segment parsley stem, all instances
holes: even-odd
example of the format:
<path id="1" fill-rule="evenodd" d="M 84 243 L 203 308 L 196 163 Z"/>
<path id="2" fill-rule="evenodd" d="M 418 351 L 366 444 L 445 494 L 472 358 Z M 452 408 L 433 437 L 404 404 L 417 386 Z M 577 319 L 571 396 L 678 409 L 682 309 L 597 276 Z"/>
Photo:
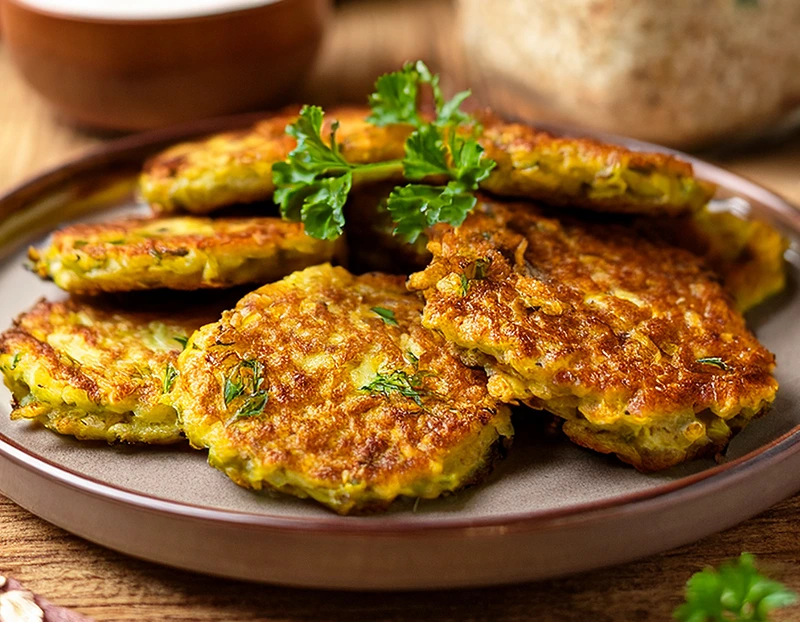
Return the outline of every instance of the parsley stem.
<path id="1" fill-rule="evenodd" d="M 361 165 L 357 165 L 353 170 L 354 182 L 362 183 L 366 183 L 389 180 L 403 177 L 403 160 L 391 160 L 389 161 Z"/>

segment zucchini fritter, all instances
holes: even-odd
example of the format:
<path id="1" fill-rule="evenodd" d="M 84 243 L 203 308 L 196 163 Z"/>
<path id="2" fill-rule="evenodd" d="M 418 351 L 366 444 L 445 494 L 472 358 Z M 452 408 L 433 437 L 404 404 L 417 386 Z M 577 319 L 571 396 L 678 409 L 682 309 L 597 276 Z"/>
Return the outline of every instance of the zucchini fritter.
<path id="1" fill-rule="evenodd" d="M 132 219 L 96 224 L 80 224 L 69 226 L 54 233 L 50 245 L 41 251 L 31 247 L 29 254 L 35 272 L 43 278 L 50 278 L 61 288 L 73 294 L 92 294 L 164 288 L 182 290 L 229 287 L 249 283 L 262 283 L 278 279 L 295 270 L 331 260 L 337 252 L 337 242 L 319 240 L 306 235 L 302 224 L 284 221 L 278 218 L 238 218 L 214 219 L 191 217 L 174 217 L 158 219 Z"/>
<path id="2" fill-rule="evenodd" d="M 42 301 L 15 321 L 14 326 L 0 336 L 0 366 L 15 403 L 11 419 L 36 419 L 49 429 L 81 439 L 165 444 L 179 441 L 182 437 L 174 408 L 161 402 L 164 392 L 174 380 L 174 365 L 186 339 L 204 323 L 216 319 L 216 314 L 193 314 L 116 311 L 94 306 L 75 300 L 63 302 Z"/>
<path id="3" fill-rule="evenodd" d="M 690 212 L 706 204 L 715 191 L 713 186 L 694 177 L 691 164 L 666 154 L 638 152 L 588 139 L 560 138 L 524 125 L 506 123 L 490 115 L 484 115 L 477 139 L 497 165 L 480 187 L 502 196 L 528 197 L 556 204 L 576 205 L 595 210 L 630 213 L 675 214 Z M 273 192 L 271 169 L 273 163 L 284 160 L 295 145 L 294 139 L 285 134 L 286 125 L 296 119 L 295 110 L 263 121 L 248 130 L 221 134 L 204 140 L 176 145 L 146 162 L 140 181 L 140 192 L 157 212 L 188 211 L 204 214 L 226 205 L 269 198 Z M 370 114 L 367 109 L 344 108 L 328 111 L 322 135 L 327 138 L 331 122 L 338 119 L 340 124 L 337 136 L 343 157 L 352 162 L 367 163 L 403 158 L 405 141 L 413 128 L 406 125 L 374 126 L 363 120 Z"/>
<path id="4" fill-rule="evenodd" d="M 753 218 L 746 218 L 728 211 L 712 211 L 705 208 L 688 217 L 672 219 L 644 219 L 638 224 L 650 235 L 688 249 L 704 258 L 721 278 L 726 289 L 733 295 L 738 310 L 745 312 L 783 290 L 786 285 L 786 268 L 784 257 L 789 241 L 767 222 Z"/>
<path id="5" fill-rule="evenodd" d="M 462 358 L 469 363 L 484 363 L 490 375 L 489 391 L 503 401 L 521 401 L 563 417 L 565 433 L 577 443 L 618 457 L 644 471 L 662 469 L 724 447 L 732 436 L 774 400 L 777 384 L 772 376 L 774 357 L 751 334 L 729 298 L 700 258 L 685 250 L 646 239 L 632 227 L 565 217 L 550 219 L 532 205 L 506 205 L 479 200 L 479 207 L 458 230 L 441 224 L 432 230 L 429 247 L 435 259 L 425 271 L 412 275 L 408 287 L 425 293 L 424 325 L 439 332 L 463 349 Z"/>
<path id="6" fill-rule="evenodd" d="M 507 123 L 487 114 L 483 120 L 483 130 L 478 139 L 489 157 L 497 162 L 497 166 L 480 187 L 501 196 L 531 198 L 558 205 L 578 206 L 599 211 L 675 215 L 695 211 L 708 203 L 717 188 L 713 184 L 694 178 L 692 164 L 668 154 L 640 152 L 586 138 L 559 138 L 525 125 Z"/>
<path id="7" fill-rule="evenodd" d="M 500 441 L 512 437 L 509 411 L 487 393 L 485 372 L 463 366 L 440 336 L 421 327 L 422 301 L 403 287 L 404 278 L 378 274 L 355 277 L 343 269 L 325 265 L 312 267 L 248 294 L 218 322 L 196 332 L 178 360 L 178 378 L 170 396 L 192 445 L 209 448 L 209 462 L 242 486 L 258 489 L 266 487 L 301 497 L 310 497 L 340 513 L 382 509 L 398 496 L 433 498 L 471 483 L 490 468 Z"/>
<path id="8" fill-rule="evenodd" d="M 271 197 L 274 190 L 271 171 L 273 163 L 285 160 L 296 144 L 296 140 L 285 133 L 286 127 L 296 119 L 299 111 L 298 107 L 259 122 L 247 130 L 222 133 L 203 140 L 175 145 L 147 161 L 140 179 L 140 192 L 158 214 L 183 210 L 203 215 L 226 205 L 256 201 Z M 365 122 L 369 112 L 360 108 L 337 108 L 327 113 L 322 136 L 329 136 L 331 121 L 338 119 L 340 124 L 337 136 L 342 155 L 349 161 L 356 163 L 401 159 L 404 154 L 404 143 L 413 128 L 401 125 L 377 127 Z"/>

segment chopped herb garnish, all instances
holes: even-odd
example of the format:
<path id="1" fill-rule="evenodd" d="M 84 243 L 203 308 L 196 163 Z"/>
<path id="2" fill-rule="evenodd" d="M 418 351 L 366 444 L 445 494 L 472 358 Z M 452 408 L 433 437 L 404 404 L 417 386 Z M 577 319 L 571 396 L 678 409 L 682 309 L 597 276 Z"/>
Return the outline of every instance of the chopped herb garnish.
<path id="1" fill-rule="evenodd" d="M 758 572 L 754 565 L 754 557 L 744 552 L 737 561 L 724 563 L 718 571 L 710 568 L 694 574 L 686 584 L 686 603 L 675 609 L 674 618 L 682 622 L 720 622 L 734 621 L 768 622 L 770 613 L 774 609 L 791 605 L 797 602 L 798 596 L 783 585 L 766 577 Z"/>
<path id="2" fill-rule="evenodd" d="M 181 344 L 184 349 L 186 348 L 188 341 L 188 337 L 180 336 L 176 337 L 174 337 L 174 340 L 180 344 Z"/>
<path id="3" fill-rule="evenodd" d="M 727 364 L 719 357 L 706 357 L 704 358 L 699 358 L 696 362 L 700 364 L 711 365 L 716 367 L 722 370 L 728 370 L 729 368 Z"/>
<path id="4" fill-rule="evenodd" d="M 384 323 L 388 325 L 395 326 L 400 326 L 396 320 L 394 312 L 392 310 L 380 307 L 374 307 L 370 309 L 383 319 Z"/>
<path id="5" fill-rule="evenodd" d="M 170 392 L 178 375 L 178 371 L 171 363 L 167 363 L 167 364 L 163 381 L 162 392 L 166 394 Z"/>
<path id="6" fill-rule="evenodd" d="M 374 394 L 381 395 L 388 398 L 391 394 L 396 393 L 411 400 L 416 404 L 421 407 L 423 406 L 422 398 L 427 392 L 422 383 L 423 379 L 428 373 L 418 371 L 411 375 L 401 370 L 395 370 L 388 374 L 379 373 L 370 383 L 360 389 Z"/>
<path id="7" fill-rule="evenodd" d="M 244 418 L 252 417 L 262 413 L 268 401 L 268 396 L 267 392 L 262 390 L 255 393 L 246 398 L 245 402 L 240 407 L 229 421 L 235 421 Z"/>
<path id="8" fill-rule="evenodd" d="M 88 244 L 89 242 L 85 240 L 75 240 L 73 243 L 73 248 L 79 249 L 82 248 Z"/>
<path id="9" fill-rule="evenodd" d="M 460 294 L 462 297 L 466 296 L 469 290 L 469 285 L 470 285 L 468 277 L 464 274 L 460 274 Z"/>
<path id="10" fill-rule="evenodd" d="M 406 357 L 412 364 L 415 368 L 417 368 L 419 363 L 419 359 L 412 351 L 408 350 L 406 353 Z"/>
<path id="11" fill-rule="evenodd" d="M 395 188 L 386 204 L 396 225 L 394 233 L 413 243 L 425 229 L 440 221 L 459 226 L 478 200 L 472 193 L 495 165 L 475 139 L 457 131 L 460 125 L 471 122 L 471 118 L 460 110 L 460 106 L 470 93 L 464 90 L 445 102 L 440 88 L 438 76 L 430 72 L 423 62 L 407 63 L 401 71 L 382 76 L 376 83 L 376 91 L 369 98 L 372 113 L 367 121 L 379 126 L 395 123 L 406 123 L 416 128 L 406 141 L 404 159 L 367 164 L 351 164 L 341 155 L 336 139 L 337 122 L 332 123 L 328 145 L 321 136 L 324 111 L 317 106 L 304 106 L 297 121 L 287 126 L 286 132 L 297 139 L 297 145 L 286 160 L 273 166 L 273 179 L 276 187 L 275 196 L 284 218 L 303 222 L 309 236 L 331 240 L 341 235 L 344 225 L 343 207 L 355 179 L 381 180 L 392 179 L 402 174 L 411 181 L 440 180 L 444 185 L 409 184 Z M 418 96 L 422 85 L 429 85 L 433 92 L 436 115 L 432 122 L 425 121 L 418 111 Z"/>
<path id="12" fill-rule="evenodd" d="M 10 367 L 10 370 L 15 370 L 21 358 L 21 353 L 18 352 L 14 354 Z"/>
<path id="13" fill-rule="evenodd" d="M 491 258 L 480 258 L 475 261 L 473 265 L 473 274 L 472 279 L 481 280 L 487 277 L 489 268 L 491 264 Z"/>
<path id="14" fill-rule="evenodd" d="M 223 397 L 226 408 L 234 401 L 244 396 L 244 399 L 234 414 L 228 421 L 228 423 L 244 418 L 251 417 L 262 413 L 268 401 L 268 393 L 262 386 L 264 379 L 264 367 L 262 363 L 256 360 L 244 359 L 237 364 L 229 377 L 225 378 L 223 388 Z"/>
<path id="15" fill-rule="evenodd" d="M 224 402 L 226 407 L 235 399 L 240 396 L 241 396 L 244 391 L 244 387 L 241 382 L 237 382 L 229 378 L 225 378 L 223 394 L 224 394 Z"/>
<path id="16" fill-rule="evenodd" d="M 126 241 L 123 239 L 119 239 L 117 240 L 113 240 L 108 242 L 109 244 L 114 245 L 121 245 L 125 244 Z"/>
<path id="17" fill-rule="evenodd" d="M 491 258 L 478 258 L 468 266 L 464 273 L 460 274 L 460 295 L 463 297 L 468 293 L 471 280 L 481 280 L 486 279 L 491 263 Z"/>

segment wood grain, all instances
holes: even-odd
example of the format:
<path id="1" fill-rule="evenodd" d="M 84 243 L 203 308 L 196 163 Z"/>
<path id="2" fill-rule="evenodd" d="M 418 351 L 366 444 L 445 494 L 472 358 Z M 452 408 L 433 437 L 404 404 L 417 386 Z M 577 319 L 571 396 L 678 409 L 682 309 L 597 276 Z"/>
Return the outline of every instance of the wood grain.
<path id="1" fill-rule="evenodd" d="M 750 550 L 770 573 L 800 591 L 800 499 L 799 495 L 730 530 L 681 549 L 622 566 L 555 581 L 480 590 L 396 594 L 374 593 L 337 593 L 262 586 L 195 575 L 132 559 L 82 540 L 44 522 L 0 496 L 0 573 L 8 573 L 56 604 L 67 606 L 98 620 L 273 621 L 317 621 L 346 619 L 386 621 L 415 620 L 520 620 L 592 622 L 668 620 L 674 607 L 680 602 L 685 581 L 694 571 Z M 341 5 L 318 64 L 305 90 L 309 102 L 363 101 L 376 75 L 411 58 L 422 58 L 444 73 L 446 91 L 471 85 L 480 99 L 487 77 L 474 74 L 455 41 L 450 3 L 439 0 L 352 2 Z M 0 46 L 0 193 L 27 177 L 108 140 L 61 123 L 13 72 L 7 51 Z M 800 139 L 728 159 L 723 164 L 800 203 Z M 800 620 L 800 609 L 783 611 L 775 620 Z"/>

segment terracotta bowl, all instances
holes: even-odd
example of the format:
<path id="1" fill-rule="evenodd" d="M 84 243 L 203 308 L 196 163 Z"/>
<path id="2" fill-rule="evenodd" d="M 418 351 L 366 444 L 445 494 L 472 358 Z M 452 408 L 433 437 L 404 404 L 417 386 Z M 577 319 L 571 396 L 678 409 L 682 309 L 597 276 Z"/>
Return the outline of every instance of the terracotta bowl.
<path id="1" fill-rule="evenodd" d="M 156 17 L 133 14 L 114 16 L 79 13 L 70 8 L 68 14 L 41 7 L 48 3 L 19 0 L 0 0 L 0 13 L 4 39 L 14 63 L 31 86 L 66 116 L 81 124 L 103 129 L 138 130 L 238 111 L 268 108 L 287 102 L 314 60 L 330 13 L 331 0 L 239 0 L 236 10 L 230 10 L 231 0 L 227 0 L 228 10 L 198 14 L 197 4 L 177 14 L 161 9 Z"/>

